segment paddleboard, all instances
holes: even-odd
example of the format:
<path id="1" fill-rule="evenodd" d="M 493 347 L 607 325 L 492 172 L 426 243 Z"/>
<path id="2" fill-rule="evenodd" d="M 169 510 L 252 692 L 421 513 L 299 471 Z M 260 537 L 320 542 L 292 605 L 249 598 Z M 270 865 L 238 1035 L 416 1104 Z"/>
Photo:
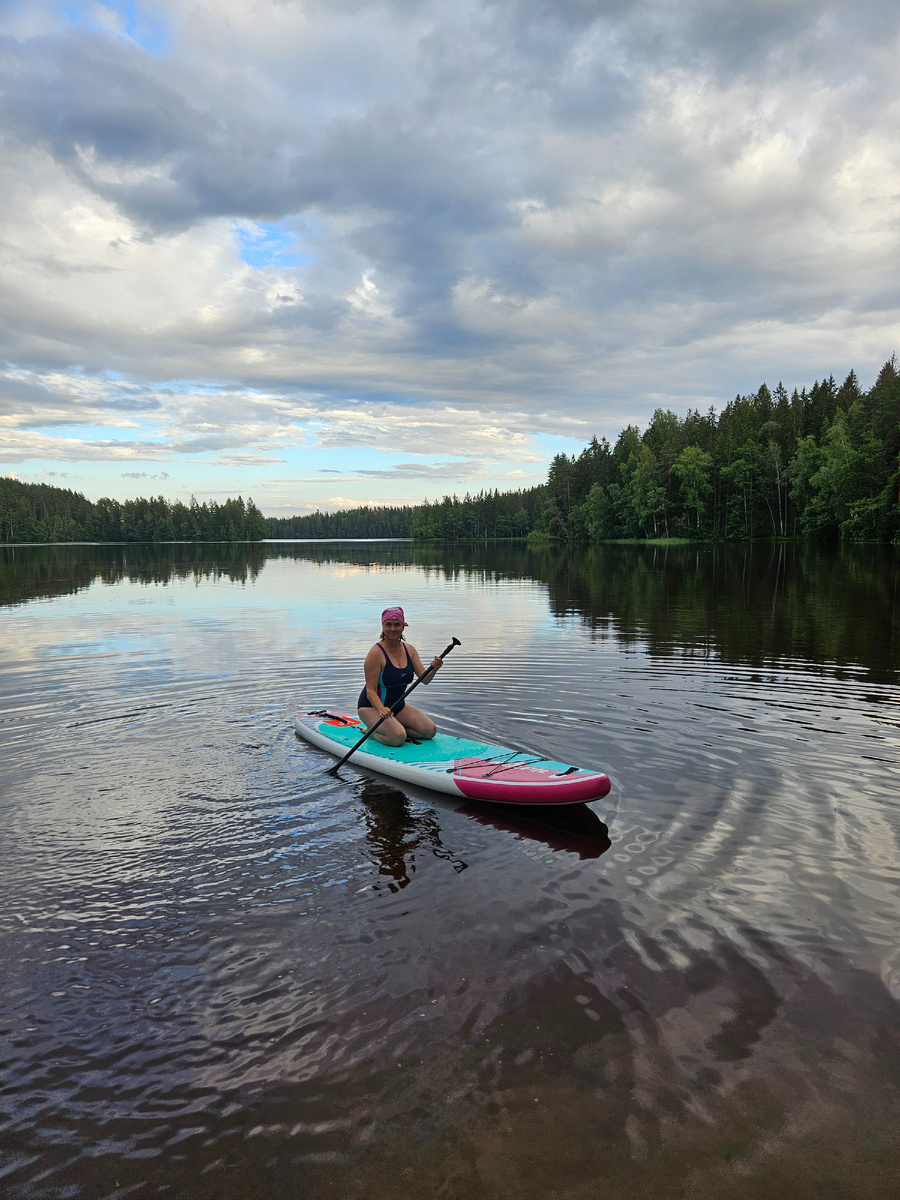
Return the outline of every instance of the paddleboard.
<path id="1" fill-rule="evenodd" d="M 497 803 L 526 804 L 576 804 L 602 798 L 611 790 L 607 774 L 586 770 L 537 755 L 469 739 L 438 733 L 433 739 L 419 742 L 410 739 L 401 747 L 388 747 L 370 737 L 354 754 L 348 763 L 459 798 Z M 298 713 L 294 721 L 298 736 L 341 759 L 365 732 L 365 724 L 356 716 L 334 711 L 318 710 Z"/>

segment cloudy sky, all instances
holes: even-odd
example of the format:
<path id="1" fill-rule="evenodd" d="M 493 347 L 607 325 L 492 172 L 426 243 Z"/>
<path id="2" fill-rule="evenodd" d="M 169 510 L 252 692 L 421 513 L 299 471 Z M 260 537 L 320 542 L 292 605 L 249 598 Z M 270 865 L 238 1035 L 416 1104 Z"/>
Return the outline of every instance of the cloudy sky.
<path id="1" fill-rule="evenodd" d="M 900 5 L 888 0 L 254 0 L 0 0 L 0 257 L 0 472 L 100 495 L 252 496 L 269 515 L 540 483 L 551 455 L 648 419 L 655 407 L 708 407 L 780 379 L 790 388 L 855 368 L 865 386 L 900 343 Z"/>

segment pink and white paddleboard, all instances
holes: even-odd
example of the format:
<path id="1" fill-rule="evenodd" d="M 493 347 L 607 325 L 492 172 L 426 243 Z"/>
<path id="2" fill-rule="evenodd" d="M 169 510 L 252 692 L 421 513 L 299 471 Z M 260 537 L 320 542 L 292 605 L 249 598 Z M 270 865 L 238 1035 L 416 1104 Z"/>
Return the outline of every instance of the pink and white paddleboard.
<path id="1" fill-rule="evenodd" d="M 402 747 L 387 747 L 369 737 L 348 763 L 450 795 L 483 801 L 518 804 L 574 804 L 603 798 L 610 790 L 610 780 L 605 773 L 587 770 L 528 753 L 439 733 L 431 741 L 407 741 Z M 294 720 L 298 736 L 341 759 L 358 740 L 366 728 L 358 717 L 334 711 L 319 710 L 299 713 Z"/>

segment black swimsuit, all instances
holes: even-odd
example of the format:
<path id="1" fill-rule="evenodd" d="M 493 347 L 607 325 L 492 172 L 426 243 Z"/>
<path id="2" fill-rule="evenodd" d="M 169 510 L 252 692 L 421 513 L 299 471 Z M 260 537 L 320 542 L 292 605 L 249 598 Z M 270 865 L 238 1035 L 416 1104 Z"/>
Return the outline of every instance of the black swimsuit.
<path id="1" fill-rule="evenodd" d="M 378 678 L 378 693 L 381 700 L 390 709 L 402 695 L 414 678 L 414 669 L 405 644 L 406 664 L 402 669 L 395 666 L 390 660 L 383 645 L 379 643 L 375 643 L 385 656 L 385 663 Z M 365 686 L 358 699 L 358 707 L 373 707 Z M 405 705 L 405 700 L 396 711 L 401 711 Z"/>

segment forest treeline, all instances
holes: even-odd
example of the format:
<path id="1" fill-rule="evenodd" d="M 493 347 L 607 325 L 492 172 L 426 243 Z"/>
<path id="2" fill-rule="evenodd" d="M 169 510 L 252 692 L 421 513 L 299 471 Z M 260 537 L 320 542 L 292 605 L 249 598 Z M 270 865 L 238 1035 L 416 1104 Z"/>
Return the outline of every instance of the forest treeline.
<path id="1" fill-rule="evenodd" d="M 594 438 L 579 456 L 557 455 L 550 464 L 546 497 L 535 533 L 551 538 L 591 542 L 609 539 L 675 537 L 751 540 L 755 538 L 840 535 L 852 541 L 889 541 L 900 537 L 900 380 L 895 356 L 882 367 L 873 388 L 863 391 L 853 370 L 839 387 L 833 377 L 790 395 L 780 383 L 773 393 L 764 383 L 754 395 L 738 396 L 718 414 L 689 411 L 684 418 L 659 408 L 642 434 L 634 425 L 622 430 L 615 447 Z"/>
<path id="2" fill-rule="evenodd" d="M 507 492 L 487 490 L 461 499 L 455 495 L 416 506 L 392 507 L 365 507 L 328 513 L 317 511 L 310 515 L 268 519 L 269 538 L 324 539 L 403 537 L 426 540 L 466 541 L 499 538 L 525 538 L 536 528 L 547 493 L 546 485 L 530 489 Z"/>
<path id="3" fill-rule="evenodd" d="M 120 502 L 106 497 L 92 503 L 79 493 L 45 484 L 29 484 L 7 477 L 0 477 L 0 541 L 7 543 L 94 541 L 99 542 L 229 541 L 260 540 L 268 536 L 266 519 L 251 499 L 227 499 L 221 505 L 214 501 L 198 503 L 194 498 L 188 506 L 179 501 L 170 502 L 161 497 L 141 498 Z"/>
<path id="4" fill-rule="evenodd" d="M 658 408 L 644 432 L 629 424 L 614 444 L 594 437 L 579 455 L 555 455 L 545 485 L 517 492 L 488 491 L 405 508 L 367 508 L 269 521 L 270 536 L 304 538 L 405 536 L 456 541 L 528 536 L 533 540 L 593 543 L 619 539 L 687 538 L 697 540 L 750 540 L 765 538 L 842 536 L 855 542 L 900 540 L 900 376 L 895 356 L 882 367 L 874 386 L 864 392 L 853 370 L 839 386 L 833 376 L 790 395 L 780 382 L 773 393 L 765 383 L 753 394 L 735 397 L 720 413 L 689 410 L 684 417 Z"/>
<path id="5" fill-rule="evenodd" d="M 872 388 L 864 392 L 853 370 L 839 386 L 832 376 L 790 395 L 782 384 L 736 398 L 719 411 L 689 411 L 683 416 L 658 408 L 644 432 L 629 424 L 614 443 L 595 438 L 577 455 L 558 454 L 550 463 L 546 485 L 503 493 L 493 490 L 411 506 L 374 506 L 285 518 L 264 518 L 252 500 L 228 499 L 223 504 L 167 502 L 164 498 L 89 501 L 77 492 L 0 477 L 0 542 L 124 541 L 225 541 L 270 538 L 326 539 L 410 537 L 417 540 L 467 541 L 506 538 L 587 543 L 621 539 L 687 538 L 695 540 L 750 540 L 765 538 L 841 536 L 850 541 L 900 541 L 900 373 L 894 356 L 882 368 Z"/>
<path id="6" fill-rule="evenodd" d="M 324 513 L 317 511 L 310 515 L 267 519 L 268 538 L 305 539 L 379 538 L 410 537 L 413 519 L 418 509 L 412 506 L 384 507 L 363 506 L 355 509 Z"/>

